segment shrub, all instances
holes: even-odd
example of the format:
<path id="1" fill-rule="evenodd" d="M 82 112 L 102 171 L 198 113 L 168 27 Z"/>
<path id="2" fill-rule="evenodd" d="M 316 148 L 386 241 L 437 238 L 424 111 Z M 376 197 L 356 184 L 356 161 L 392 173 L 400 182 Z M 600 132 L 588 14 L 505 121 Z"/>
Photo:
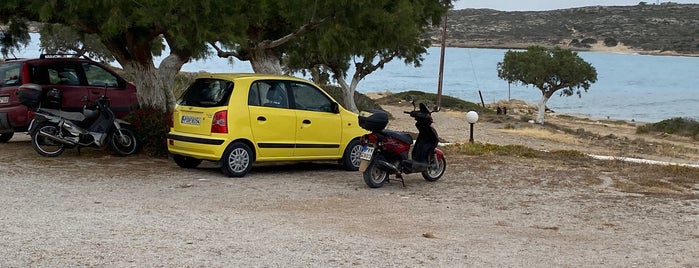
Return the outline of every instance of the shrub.
<path id="1" fill-rule="evenodd" d="M 612 47 L 616 46 L 618 45 L 618 41 L 614 38 L 610 37 L 608 37 L 604 39 L 604 42 L 605 46 Z"/>
<path id="2" fill-rule="evenodd" d="M 637 128 L 636 133 L 641 134 L 652 132 L 659 132 L 671 134 L 675 134 L 683 136 L 687 136 L 692 138 L 696 140 L 699 139 L 699 122 L 693 119 L 683 118 L 678 117 L 664 120 L 656 123 L 643 125 Z"/>
<path id="3" fill-rule="evenodd" d="M 130 112 L 125 118 L 125 120 L 131 123 L 135 130 L 143 145 L 143 151 L 152 156 L 166 156 L 168 151 L 167 152 L 166 135 L 169 130 L 169 122 L 171 115 L 161 109 L 153 107 L 145 107 Z"/>

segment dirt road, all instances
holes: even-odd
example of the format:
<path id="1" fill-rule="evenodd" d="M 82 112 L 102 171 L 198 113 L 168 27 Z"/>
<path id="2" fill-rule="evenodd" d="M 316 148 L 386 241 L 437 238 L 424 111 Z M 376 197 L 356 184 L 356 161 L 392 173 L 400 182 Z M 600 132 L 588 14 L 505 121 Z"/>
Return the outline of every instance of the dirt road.
<path id="1" fill-rule="evenodd" d="M 699 200 L 667 195 L 653 196 L 620 192 L 614 185 L 623 179 L 612 170 L 584 164 L 570 165 L 509 157 L 482 157 L 448 156 L 447 173 L 439 182 L 428 183 L 418 175 L 408 175 L 405 189 L 395 182 L 378 189 L 369 189 L 364 184 L 359 173 L 343 171 L 333 163 L 257 166 L 247 177 L 238 179 L 226 178 L 216 169 L 183 170 L 167 159 L 156 159 L 140 156 L 121 158 L 109 156 L 99 151 L 86 150 L 78 157 L 73 149 L 56 158 L 43 158 L 35 153 L 28 142 L 20 137 L 0 146 L 0 267 L 61 267 L 70 266 L 113 267 L 328 267 L 344 266 L 363 267 L 699 267 Z"/>

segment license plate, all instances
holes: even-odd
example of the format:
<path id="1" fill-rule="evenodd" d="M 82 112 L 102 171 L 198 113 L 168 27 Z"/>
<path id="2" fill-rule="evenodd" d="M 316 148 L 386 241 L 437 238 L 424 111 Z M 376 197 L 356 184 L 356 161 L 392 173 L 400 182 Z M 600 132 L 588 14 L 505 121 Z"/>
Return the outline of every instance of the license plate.
<path id="1" fill-rule="evenodd" d="M 374 149 L 374 147 L 368 146 L 364 146 L 360 155 L 360 159 L 365 160 L 371 160 L 373 155 Z"/>
<path id="2" fill-rule="evenodd" d="M 184 124 L 195 125 L 199 125 L 200 123 L 200 118 L 198 117 L 186 116 L 182 116 L 181 119 L 181 123 Z"/>

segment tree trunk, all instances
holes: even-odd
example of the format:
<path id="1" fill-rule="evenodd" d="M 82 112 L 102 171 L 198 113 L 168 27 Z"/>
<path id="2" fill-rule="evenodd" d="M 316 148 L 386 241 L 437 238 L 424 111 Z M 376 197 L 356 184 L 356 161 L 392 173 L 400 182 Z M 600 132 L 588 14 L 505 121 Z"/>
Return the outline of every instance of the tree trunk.
<path id="1" fill-rule="evenodd" d="M 538 113 L 535 122 L 542 125 L 544 124 L 544 119 L 546 107 L 547 99 L 548 101 L 549 97 L 545 95 L 542 95 L 542 97 L 538 104 Z"/>
<path id="2" fill-rule="evenodd" d="M 346 109 L 356 113 L 358 113 L 358 109 L 355 103 L 354 95 L 356 87 L 358 83 L 358 79 L 356 82 L 354 76 L 350 86 L 348 85 L 344 78 L 338 75 L 337 80 L 343 91 L 343 101 L 344 105 L 343 105 Z"/>
<path id="3" fill-rule="evenodd" d="M 156 68 L 152 63 L 145 64 L 133 61 L 121 63 L 126 73 L 131 77 L 137 78 L 133 81 L 137 89 L 139 103 L 141 107 L 147 107 L 149 106 L 159 108 L 167 112 L 172 112 L 175 104 L 175 99 L 173 90 L 175 77 L 185 62 L 177 54 L 171 54 L 161 61 L 160 68 Z"/>
<path id="4" fill-rule="evenodd" d="M 251 65 L 255 73 L 274 74 L 282 74 L 282 70 L 279 56 L 277 54 L 273 49 L 254 48 L 251 54 Z"/>

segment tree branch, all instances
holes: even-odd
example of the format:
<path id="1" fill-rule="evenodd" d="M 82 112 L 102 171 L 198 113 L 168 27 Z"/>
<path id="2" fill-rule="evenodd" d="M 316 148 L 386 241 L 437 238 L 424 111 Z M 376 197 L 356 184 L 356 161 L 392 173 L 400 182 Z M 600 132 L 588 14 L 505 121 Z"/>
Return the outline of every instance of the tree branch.
<path id="1" fill-rule="evenodd" d="M 239 54 L 236 52 L 232 52 L 224 51 L 213 42 L 209 42 L 209 43 L 217 52 L 217 56 L 223 58 L 234 57 L 240 59 L 240 54 Z"/>
<path id="2" fill-rule="evenodd" d="M 284 44 L 289 41 L 310 31 L 315 30 L 318 26 L 326 21 L 327 17 L 315 22 L 310 22 L 301 26 L 299 29 L 285 36 L 278 39 L 272 41 L 268 40 L 263 42 L 259 45 L 259 48 L 274 48 Z"/>

